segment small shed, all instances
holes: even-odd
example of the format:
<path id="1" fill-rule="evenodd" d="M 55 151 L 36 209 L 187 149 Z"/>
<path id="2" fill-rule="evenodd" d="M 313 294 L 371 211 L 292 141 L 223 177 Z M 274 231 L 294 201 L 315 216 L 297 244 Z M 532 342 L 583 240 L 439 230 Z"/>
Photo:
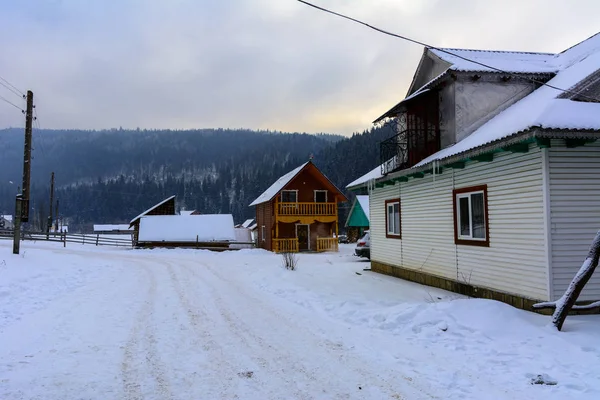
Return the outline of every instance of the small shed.
<path id="1" fill-rule="evenodd" d="M 142 217 L 147 216 L 170 215 L 172 216 L 175 215 L 175 194 L 148 209 L 137 216 L 130 221 L 129 227 L 133 229 L 133 239 L 134 245 L 137 241 L 139 236 L 139 231 L 140 221 Z"/>
<path id="2" fill-rule="evenodd" d="M 207 215 L 177 215 L 145 216 L 140 218 L 138 239 L 136 243 L 138 247 L 193 247 L 220 250 L 224 250 L 229 247 L 229 243 L 236 240 L 232 214 L 209 214 Z"/>
<path id="3" fill-rule="evenodd" d="M 363 235 L 364 231 L 369 229 L 370 222 L 369 217 L 369 195 L 358 195 L 354 200 L 345 225 L 347 229 L 347 233 L 350 241 L 355 241 Z"/>

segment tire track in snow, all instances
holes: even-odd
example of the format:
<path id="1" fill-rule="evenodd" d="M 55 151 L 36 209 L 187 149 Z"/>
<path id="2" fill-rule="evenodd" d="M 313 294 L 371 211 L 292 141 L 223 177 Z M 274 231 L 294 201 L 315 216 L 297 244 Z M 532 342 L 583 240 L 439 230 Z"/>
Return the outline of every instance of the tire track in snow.
<path id="1" fill-rule="evenodd" d="M 235 395 L 232 381 L 238 372 L 229 361 L 224 358 L 225 351 L 220 344 L 216 341 L 207 325 L 213 325 L 210 317 L 202 308 L 202 304 L 198 305 L 194 305 L 191 301 L 174 269 L 174 265 L 169 262 L 165 262 L 172 283 L 181 305 L 190 322 L 192 329 L 201 340 L 203 350 L 209 355 L 211 362 L 211 370 L 214 381 L 210 387 L 219 388 L 219 398 L 226 399 L 239 398 Z"/>
<path id="2" fill-rule="evenodd" d="M 188 264 L 182 264 L 196 279 L 210 286 L 215 306 L 231 327 L 231 331 L 250 349 L 257 354 L 263 354 L 269 358 L 274 366 L 262 357 L 256 361 L 264 360 L 265 366 L 270 370 L 283 372 L 287 375 L 292 370 L 305 378 L 307 384 L 315 383 L 320 384 L 324 387 L 330 387 L 330 381 L 323 381 L 323 375 L 328 375 L 314 370 L 312 366 L 327 362 L 336 364 L 336 367 L 328 366 L 331 371 L 349 371 L 361 379 L 354 385 L 349 382 L 347 390 L 339 387 L 338 391 L 346 390 L 342 393 L 328 393 L 335 398 L 347 398 L 355 396 L 358 384 L 361 382 L 386 394 L 386 398 L 397 399 L 403 398 L 397 391 L 396 386 L 388 380 L 363 368 L 364 363 L 354 357 L 341 345 L 317 336 L 305 328 L 292 321 L 286 316 L 276 312 L 271 305 L 251 295 L 242 287 L 231 280 L 223 277 L 217 273 L 208 265 L 201 263 L 202 269 L 221 282 L 214 284 L 207 282 L 207 277 Z M 275 336 L 277 340 L 270 342 L 261 337 L 252 326 L 244 322 L 242 315 L 248 315 L 241 310 L 235 315 L 235 309 L 242 309 L 262 315 L 268 315 L 267 320 L 275 330 L 278 325 L 284 328 L 281 335 Z M 224 299 L 216 287 L 225 285 L 231 287 L 235 293 L 244 298 L 238 303 L 226 306 L 229 299 Z M 325 357 L 319 356 L 313 356 L 314 352 L 306 352 L 305 356 L 299 359 L 297 354 L 292 354 L 289 349 L 295 340 L 299 346 L 309 349 L 319 349 L 318 354 L 325 353 Z M 295 398 L 310 398 L 302 388 L 298 388 Z M 292 373 L 292 380 L 286 380 L 287 384 L 297 386 Z M 428 397 L 432 396 L 423 392 L 423 389 L 409 385 Z M 408 384 L 412 383 L 409 378 L 405 378 Z M 310 362 L 311 355 L 315 359 Z"/>
<path id="3" fill-rule="evenodd" d="M 353 354 L 351 349 L 347 349 L 343 344 L 335 342 L 326 338 L 320 337 L 314 333 L 304 325 L 300 325 L 286 314 L 279 313 L 273 306 L 264 300 L 249 293 L 246 287 L 241 285 L 236 281 L 223 276 L 211 265 L 203 264 L 212 275 L 226 285 L 233 286 L 236 292 L 248 299 L 248 303 L 252 303 L 258 306 L 257 308 L 263 313 L 267 313 L 276 321 L 286 326 L 289 332 L 296 332 L 302 337 L 311 341 L 316 348 L 320 348 L 330 355 L 332 359 L 337 359 L 341 369 L 349 367 L 356 372 L 358 376 L 364 377 L 363 382 L 376 385 L 394 399 L 399 399 L 403 398 L 397 391 L 402 389 L 398 383 L 400 377 L 404 383 L 420 394 L 429 398 L 439 398 L 428 392 L 427 389 L 416 384 L 412 378 L 406 376 L 390 375 L 386 377 L 381 374 L 373 372 L 364 368 L 367 363 L 361 359 L 359 355 Z"/>
<path id="4" fill-rule="evenodd" d="M 170 389 L 170 385 L 166 377 L 164 366 L 157 351 L 157 341 L 155 335 L 155 326 L 152 320 L 153 311 L 156 303 L 157 289 L 156 277 L 147 265 L 142 267 L 148 278 L 148 288 L 145 301 L 138 313 L 128 341 L 125 347 L 121 367 L 124 392 L 127 399 L 133 400 L 144 399 L 142 388 L 144 377 L 141 370 L 147 367 L 156 387 L 156 394 L 165 399 L 172 399 L 173 396 Z"/>

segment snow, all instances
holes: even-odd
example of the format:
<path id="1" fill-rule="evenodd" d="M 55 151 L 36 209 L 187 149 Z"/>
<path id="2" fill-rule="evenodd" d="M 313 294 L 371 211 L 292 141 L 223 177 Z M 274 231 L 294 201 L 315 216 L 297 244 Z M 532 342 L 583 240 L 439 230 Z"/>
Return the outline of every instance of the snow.
<path id="1" fill-rule="evenodd" d="M 353 399 L 600 399 L 600 378 L 597 373 L 600 353 L 597 343 L 600 315 L 569 316 L 562 333 L 550 326 L 550 317 L 526 312 L 495 301 L 463 298 L 459 295 L 362 270 L 370 264 L 351 255 L 353 245 L 341 245 L 341 253 L 300 254 L 296 272 L 283 270 L 280 255 L 254 249 L 219 253 L 197 250 L 127 250 L 69 244 L 65 249 L 60 243 L 22 242 L 22 255 L 12 255 L 10 241 L 0 241 L 0 399 L 135 399 Z"/>
<path id="2" fill-rule="evenodd" d="M 230 214 L 205 214 L 203 215 L 188 215 L 190 216 L 174 215 L 147 216 L 141 218 L 138 242 L 188 242 L 233 241 L 236 239 L 234 231 L 233 216 Z"/>
<path id="3" fill-rule="evenodd" d="M 600 130 L 600 120 L 597 116 L 600 112 L 600 103 L 586 103 L 556 98 L 564 92 L 548 86 L 542 86 L 495 117 L 484 124 L 463 140 L 434 154 L 418 163 L 415 167 L 423 166 L 436 160 L 440 160 L 507 137 L 533 127 L 563 129 L 587 129 Z M 558 88 L 569 89 L 600 69 L 600 35 L 597 35 L 556 56 L 551 63 L 562 69 L 547 84 Z"/>
<path id="4" fill-rule="evenodd" d="M 379 165 L 372 170 L 360 177 L 350 183 L 345 187 L 350 188 L 363 184 L 371 180 L 374 180 L 382 177 L 383 176 L 381 172 L 381 165 Z"/>
<path id="5" fill-rule="evenodd" d="M 368 221 L 369 220 L 370 220 L 369 214 L 370 210 L 369 205 L 369 196 L 367 195 L 357 195 L 356 198 L 362 209 Z"/>
<path id="6" fill-rule="evenodd" d="M 556 66 L 551 62 L 556 54 L 546 53 L 518 52 L 504 51 L 475 50 L 444 48 L 443 51 L 435 49 L 429 49 L 432 53 L 452 65 L 451 69 L 457 71 L 477 71 L 494 72 L 494 70 L 483 66 L 460 58 L 453 55 L 456 55 L 476 61 L 504 71 L 515 73 L 549 73 L 556 72 Z"/>
<path id="7" fill-rule="evenodd" d="M 13 216 L 11 215 L 1 215 L 0 218 L 2 218 L 9 222 L 12 222 L 13 218 Z"/>
<path id="8" fill-rule="evenodd" d="M 244 228 L 248 228 L 252 225 L 255 220 L 255 219 L 251 218 L 253 219 L 248 219 L 241 224 L 242 227 Z"/>
<path id="9" fill-rule="evenodd" d="M 188 215 L 188 216 L 195 212 L 195 210 L 180 210 L 179 214 L 182 215 Z"/>
<path id="10" fill-rule="evenodd" d="M 131 220 L 130 223 L 131 224 L 151 211 L 167 202 L 176 197 L 176 195 L 173 195 L 148 209 L 143 212 Z"/>
<path id="11" fill-rule="evenodd" d="M 277 180 L 264 192 L 256 199 L 249 206 L 254 206 L 271 200 L 275 196 L 310 162 L 306 162 L 298 167 L 282 176 Z"/>
<path id="12" fill-rule="evenodd" d="M 125 231 L 134 230 L 127 224 L 94 224 L 93 227 L 94 232 L 99 232 L 118 231 Z"/>

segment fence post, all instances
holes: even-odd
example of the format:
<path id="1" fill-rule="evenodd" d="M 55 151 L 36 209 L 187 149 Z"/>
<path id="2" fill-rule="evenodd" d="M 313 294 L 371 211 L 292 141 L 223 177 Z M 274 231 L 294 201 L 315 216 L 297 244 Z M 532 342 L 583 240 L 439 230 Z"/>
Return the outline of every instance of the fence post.
<path id="1" fill-rule="evenodd" d="M 199 244 L 199 235 L 197 235 L 196 238 L 196 248 L 198 248 Z"/>
<path id="2" fill-rule="evenodd" d="M 98 246 L 99 238 L 99 234 L 97 234 L 96 242 L 96 246 Z"/>
<path id="3" fill-rule="evenodd" d="M 66 247 L 66 233 L 61 234 L 63 235 L 63 247 Z"/>

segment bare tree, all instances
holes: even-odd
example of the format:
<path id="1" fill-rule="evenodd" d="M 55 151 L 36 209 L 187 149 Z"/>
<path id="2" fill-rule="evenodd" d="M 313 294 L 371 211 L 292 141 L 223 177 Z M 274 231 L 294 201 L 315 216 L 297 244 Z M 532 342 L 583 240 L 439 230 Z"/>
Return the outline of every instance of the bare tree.
<path id="1" fill-rule="evenodd" d="M 579 310 L 590 309 L 600 307 L 600 301 L 588 305 L 576 306 L 575 303 L 581 292 L 593 274 L 598 264 L 600 257 L 600 231 L 598 231 L 593 241 L 587 256 L 581 267 L 573 279 L 565 292 L 557 301 L 538 303 L 533 306 L 536 309 L 541 309 L 554 308 L 555 310 L 553 315 L 552 322 L 559 331 L 561 330 L 565 320 L 570 310 Z"/>

